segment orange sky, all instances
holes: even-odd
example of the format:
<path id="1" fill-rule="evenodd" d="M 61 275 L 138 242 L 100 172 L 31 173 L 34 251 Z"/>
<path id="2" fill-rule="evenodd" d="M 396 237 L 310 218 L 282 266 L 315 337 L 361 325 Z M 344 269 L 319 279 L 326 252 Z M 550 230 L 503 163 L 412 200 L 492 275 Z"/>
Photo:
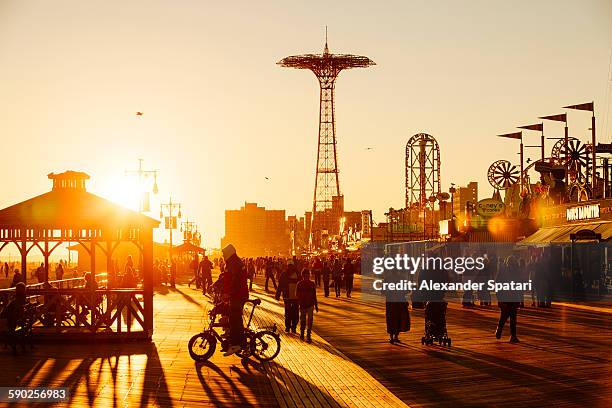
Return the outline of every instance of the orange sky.
<path id="1" fill-rule="evenodd" d="M 515 141 L 493 138 L 495 134 L 512 132 L 515 126 L 533 123 L 538 115 L 561 113 L 563 105 L 596 100 L 599 140 L 609 142 L 612 124 L 607 125 L 612 41 L 612 3 L 608 0 L 560 1 L 448 1 L 334 2 L 313 1 L 294 4 L 283 2 L 128 1 L 0 1 L 0 132 L 2 143 L 0 208 L 49 190 L 46 173 L 74 169 L 91 174 L 90 191 L 129 204 L 124 169 L 137 167 L 137 158 L 144 158 L 146 167 L 159 169 L 160 196 L 166 201 L 170 193 L 184 204 L 184 213 L 201 225 L 207 246 L 218 246 L 223 232 L 223 209 L 240 207 L 246 201 L 301 214 L 311 206 L 315 164 L 318 111 L 318 84 L 311 73 L 279 68 L 274 63 L 286 55 L 322 51 L 325 24 L 329 26 L 330 51 L 366 55 L 379 64 L 371 69 L 342 72 L 337 84 L 336 105 L 341 187 L 348 210 L 374 209 L 375 219 L 383 221 L 386 208 L 404 206 L 404 144 L 413 134 L 424 131 L 435 136 L 441 145 L 443 186 L 479 181 L 482 197 L 492 194 L 486 179 L 486 168 L 498 158 L 518 162 Z M 570 134 L 586 140 L 590 123 L 588 114 L 570 112 Z M 562 124 L 546 124 L 547 136 L 562 136 Z M 527 137 L 527 145 L 539 141 L 535 132 Z M 538 157 L 535 149 L 526 156 Z"/>

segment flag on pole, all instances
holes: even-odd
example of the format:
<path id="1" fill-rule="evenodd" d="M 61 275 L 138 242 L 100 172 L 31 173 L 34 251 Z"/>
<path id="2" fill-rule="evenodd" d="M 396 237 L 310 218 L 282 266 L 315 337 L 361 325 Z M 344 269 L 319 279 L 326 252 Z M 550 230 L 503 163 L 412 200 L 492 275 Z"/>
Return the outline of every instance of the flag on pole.
<path id="1" fill-rule="evenodd" d="M 539 118 L 542 119 L 556 121 L 567 122 L 567 114 L 563 113 L 563 114 L 554 115 L 541 117 Z"/>
<path id="2" fill-rule="evenodd" d="M 588 102 L 590 103 L 586 103 L 575 105 L 566 106 L 563 108 L 579 110 L 584 110 L 593 112 L 594 110 L 594 102 Z"/>
<path id="3" fill-rule="evenodd" d="M 543 124 L 541 123 L 539 124 L 529 125 L 523 126 L 519 126 L 518 128 L 530 130 L 539 131 L 543 131 Z"/>
<path id="4" fill-rule="evenodd" d="M 507 134 L 497 135 L 498 137 L 502 137 L 516 139 L 522 139 L 522 132 L 517 132 L 515 133 L 511 133 Z"/>

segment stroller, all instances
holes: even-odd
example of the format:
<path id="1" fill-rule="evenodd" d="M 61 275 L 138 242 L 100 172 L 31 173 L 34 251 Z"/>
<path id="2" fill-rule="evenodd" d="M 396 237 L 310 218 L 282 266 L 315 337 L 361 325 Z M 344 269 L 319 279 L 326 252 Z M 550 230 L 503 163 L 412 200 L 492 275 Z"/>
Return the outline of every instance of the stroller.
<path id="1" fill-rule="evenodd" d="M 448 303 L 443 301 L 427 301 L 425 308 L 425 336 L 421 338 L 422 345 L 432 345 L 435 341 L 440 345 L 451 346 L 451 338 L 448 336 L 446 326 L 446 312 Z"/>

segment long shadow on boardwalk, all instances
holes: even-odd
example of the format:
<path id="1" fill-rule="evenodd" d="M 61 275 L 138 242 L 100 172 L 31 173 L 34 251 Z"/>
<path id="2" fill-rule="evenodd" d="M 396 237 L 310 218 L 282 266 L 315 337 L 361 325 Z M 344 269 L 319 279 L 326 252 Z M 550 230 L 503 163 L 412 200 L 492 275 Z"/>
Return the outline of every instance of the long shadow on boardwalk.
<path id="1" fill-rule="evenodd" d="M 612 327 L 612 319 L 607 315 L 557 307 L 550 309 L 522 309 L 519 313 L 519 336 L 523 342 L 515 346 L 507 343 L 508 328 L 503 341 L 496 341 L 493 335 L 499 313 L 497 308 L 462 309 L 450 305 L 448 316 L 449 332 L 453 340 L 453 348 L 420 346 L 424 326 L 422 310 L 412 310 L 412 333 L 402 334 L 403 344 L 392 346 L 385 339 L 385 323 L 384 308 L 361 301 L 338 302 L 334 299 L 322 299 L 322 312 L 316 322 L 316 331 L 345 354 L 366 369 L 410 406 L 533 406 L 548 405 L 579 406 L 585 404 L 592 406 L 610 406 L 609 352 L 610 340 L 607 335 Z M 336 313 L 344 313 L 343 321 L 353 323 L 347 331 L 338 330 Z M 330 308 L 334 313 L 326 313 Z"/>
<path id="2" fill-rule="evenodd" d="M 160 362 L 156 346 L 151 343 L 130 343 L 98 346 L 72 344 L 68 346 L 50 345 L 39 346 L 32 354 L 24 356 L 2 356 L 7 368 L 0 373 L 0 383 L 4 386 L 37 387 L 65 387 L 70 390 L 71 402 L 84 406 L 90 406 L 103 400 L 111 407 L 125 406 L 128 401 L 139 406 L 173 406 L 169 393 L 165 374 Z"/>

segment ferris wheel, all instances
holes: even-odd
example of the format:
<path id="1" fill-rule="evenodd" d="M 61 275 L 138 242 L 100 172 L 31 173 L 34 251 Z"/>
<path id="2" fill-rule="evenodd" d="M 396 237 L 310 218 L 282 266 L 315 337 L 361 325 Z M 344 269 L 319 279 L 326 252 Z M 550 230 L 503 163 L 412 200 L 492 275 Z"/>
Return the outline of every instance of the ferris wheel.
<path id="1" fill-rule="evenodd" d="M 488 180 L 492 187 L 499 190 L 503 190 L 507 189 L 518 182 L 520 172 L 516 165 L 512 165 L 508 160 L 498 160 L 491 164 L 487 172 Z"/>
<path id="2" fill-rule="evenodd" d="M 589 159 L 589 153 L 585 144 L 581 143 L 578 139 L 572 137 L 568 139 L 567 147 L 564 139 L 558 140 L 554 145 L 551 152 L 553 157 L 566 166 L 567 170 L 573 172 L 582 177 L 584 176 L 583 169 L 586 169 Z"/>

